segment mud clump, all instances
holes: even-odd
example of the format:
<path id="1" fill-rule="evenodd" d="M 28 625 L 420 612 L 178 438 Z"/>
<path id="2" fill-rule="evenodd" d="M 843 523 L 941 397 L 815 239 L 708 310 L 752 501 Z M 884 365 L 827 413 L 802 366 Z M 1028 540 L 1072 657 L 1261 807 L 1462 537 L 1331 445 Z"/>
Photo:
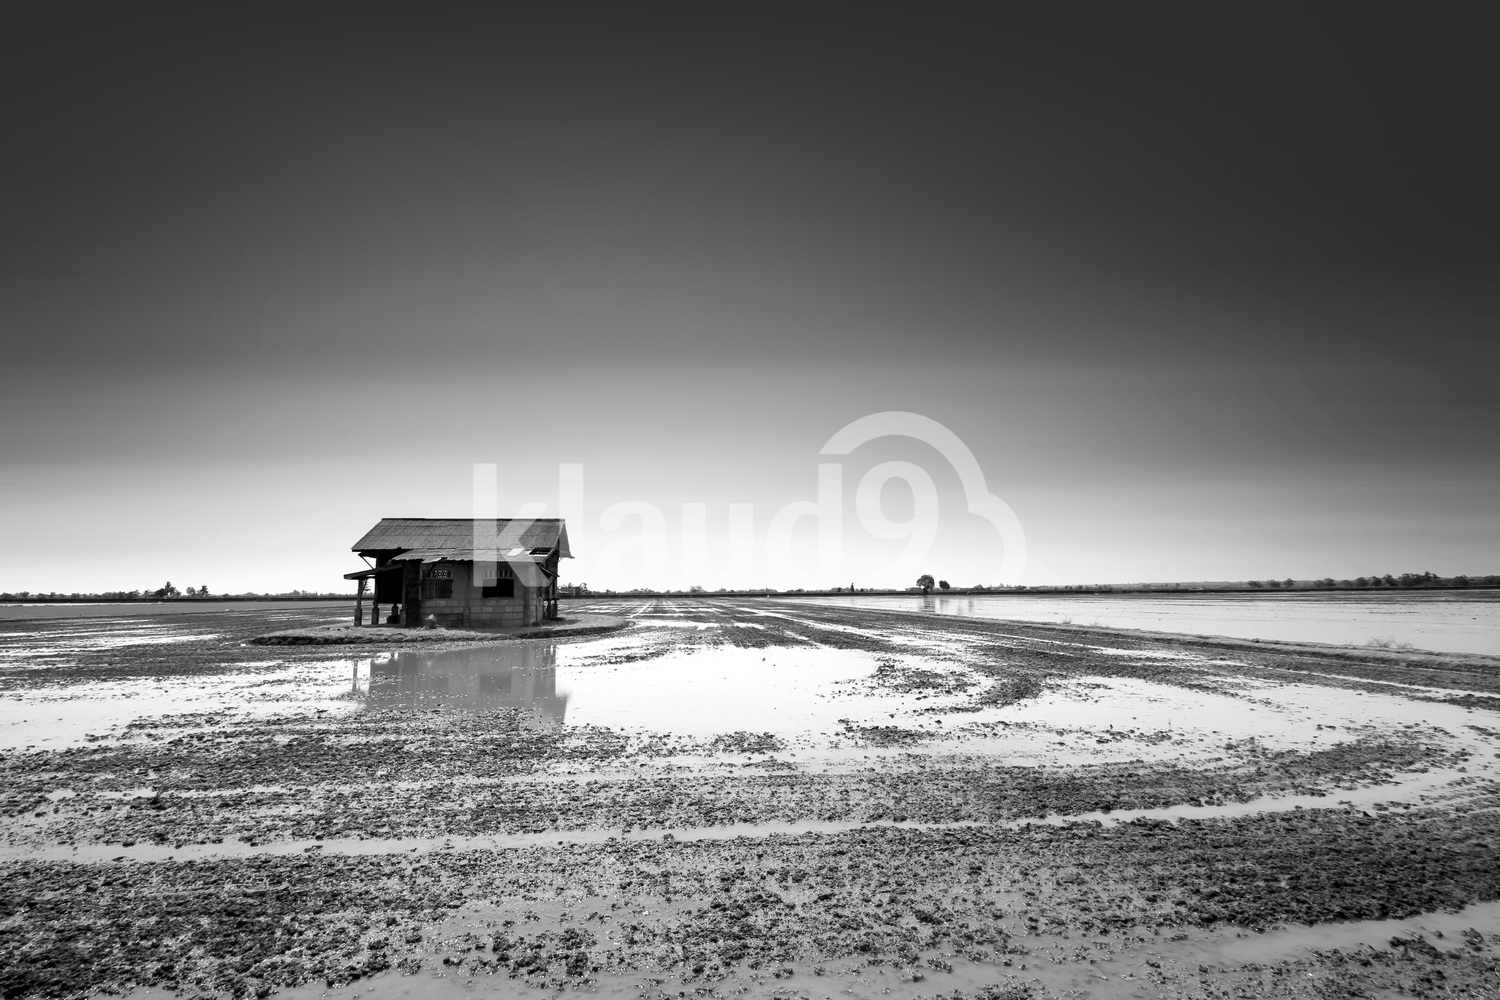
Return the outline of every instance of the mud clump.
<path id="1" fill-rule="evenodd" d="M 896 747 L 915 746 L 932 739 L 938 735 L 924 730 L 890 725 L 859 725 L 844 719 L 841 724 L 845 733 L 866 745 L 876 747 Z"/>
<path id="2" fill-rule="evenodd" d="M 770 733 L 735 732 L 716 736 L 706 745 L 707 752 L 715 754 L 745 754 L 750 755 L 778 753 L 786 750 L 786 742 Z"/>
<path id="3" fill-rule="evenodd" d="M 1045 687 L 1041 677 L 1027 673 L 998 678 L 978 696 L 977 703 L 981 706 L 1003 706 L 1010 705 L 1039 696 Z"/>

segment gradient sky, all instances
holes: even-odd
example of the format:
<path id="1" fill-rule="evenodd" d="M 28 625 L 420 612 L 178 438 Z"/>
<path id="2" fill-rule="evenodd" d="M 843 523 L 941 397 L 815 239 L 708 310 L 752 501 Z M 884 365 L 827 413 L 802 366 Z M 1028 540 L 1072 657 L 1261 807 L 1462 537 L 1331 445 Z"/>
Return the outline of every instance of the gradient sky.
<path id="1" fill-rule="evenodd" d="M 1500 571 L 1500 426 L 1493 383 L 1500 368 L 1494 77 L 1487 32 L 1451 10 L 1240 8 L 893 4 L 593 5 L 79 4 L 9 3 L 0 19 L 0 326 L 6 346 L 0 376 L 0 590 L 82 591 L 207 584 L 216 591 L 343 588 L 352 543 L 380 516 L 469 516 L 474 462 L 499 464 L 505 503 L 558 502 L 558 463 L 583 464 L 586 501 L 563 577 L 598 587 L 724 585 L 728 503 L 754 503 L 758 539 L 780 506 L 815 496 L 819 448 L 839 427 L 868 413 L 906 409 L 938 420 L 962 438 L 1026 530 L 1028 584 Z M 964 585 L 992 579 L 1002 552 L 995 532 L 965 513 L 951 469 L 920 442 L 881 441 L 845 458 L 847 579 L 774 579 L 763 558 L 752 582 L 785 586 L 908 585 L 881 572 L 902 544 L 870 538 L 852 517 L 854 484 L 876 461 L 907 460 L 931 472 L 944 506 L 930 572 Z M 628 560 L 611 575 L 598 554 L 638 530 L 604 531 L 600 513 L 622 500 L 657 504 L 671 539 L 661 572 Z M 682 502 L 708 503 L 709 568 L 685 574 L 675 543 Z M 911 494 L 895 483 L 884 494 L 890 518 L 910 516 Z"/>

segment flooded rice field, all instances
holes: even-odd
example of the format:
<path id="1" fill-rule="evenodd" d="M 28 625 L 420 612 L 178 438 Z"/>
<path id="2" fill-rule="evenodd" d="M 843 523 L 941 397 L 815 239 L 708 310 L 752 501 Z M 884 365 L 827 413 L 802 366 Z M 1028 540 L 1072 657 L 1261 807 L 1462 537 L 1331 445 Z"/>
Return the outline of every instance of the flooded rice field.
<path id="1" fill-rule="evenodd" d="M 1483 996 L 1500 982 L 1500 811 L 1500 660 L 1486 655 L 1141 632 L 1079 622 L 1008 620 L 968 610 L 753 599 L 605 601 L 563 609 L 626 618 L 626 630 L 571 640 L 276 647 L 246 645 L 256 634 L 346 617 L 339 606 L 0 621 L 1 996 L 363 996 L 928 997 Z"/>
<path id="2" fill-rule="evenodd" d="M 1500 655 L 1500 591 L 1406 591 L 1335 592 L 1303 591 L 1284 593 L 1067 595 L 1061 596 L 999 594 L 979 595 L 816 598 L 816 603 L 834 606 L 913 611 L 997 619 L 1087 625 L 1294 642 L 1308 642 Z"/>
<path id="3" fill-rule="evenodd" d="M 300 599 L 210 600 L 195 599 L 184 601 L 179 599 L 166 601 L 94 602 L 87 601 L 0 603 L 0 621 L 35 619 L 81 618 L 153 617 L 160 615 L 179 617 L 185 613 L 246 614 L 290 614 L 297 620 L 318 620 L 331 611 L 342 618 L 349 602 L 343 600 L 333 601 Z"/>

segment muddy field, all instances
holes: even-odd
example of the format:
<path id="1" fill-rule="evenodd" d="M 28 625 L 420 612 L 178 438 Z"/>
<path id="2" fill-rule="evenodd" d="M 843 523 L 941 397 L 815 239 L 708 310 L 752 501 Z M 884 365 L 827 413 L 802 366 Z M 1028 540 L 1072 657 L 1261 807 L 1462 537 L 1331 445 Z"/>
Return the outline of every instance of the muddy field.
<path id="1" fill-rule="evenodd" d="M 626 997 L 1257 997 L 1500 996 L 1500 660 L 1481 656 L 1209 639 L 754 599 L 596 603 L 564 610 L 630 617 L 630 629 L 602 637 L 476 645 L 268 647 L 247 644 L 264 632 L 335 622 L 348 610 L 322 607 L 0 622 L 0 994 L 356 997 L 596 994 Z"/>

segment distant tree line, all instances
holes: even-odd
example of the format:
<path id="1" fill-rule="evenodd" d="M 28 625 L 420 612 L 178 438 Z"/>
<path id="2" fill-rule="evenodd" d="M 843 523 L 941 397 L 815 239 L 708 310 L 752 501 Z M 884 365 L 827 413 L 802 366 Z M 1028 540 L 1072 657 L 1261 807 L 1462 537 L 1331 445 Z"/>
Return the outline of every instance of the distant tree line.
<path id="1" fill-rule="evenodd" d="M 1317 580 L 1273 579 L 1248 581 L 1138 584 L 1093 584 L 996 587 L 991 589 L 1001 592 L 1067 593 L 1216 592 L 1243 590 L 1308 590 L 1428 589 L 1500 588 L 1500 575 L 1440 577 L 1431 573 L 1404 573 L 1399 576 L 1386 575 L 1341 579 L 1327 577 Z M 981 591 L 986 588 L 976 587 L 971 591 Z"/>
<path id="2" fill-rule="evenodd" d="M 1416 573 L 1407 572 L 1397 576 L 1389 574 L 1336 580 L 1330 577 L 1309 581 L 1282 580 L 1248 581 L 1247 586 L 1252 589 L 1314 589 L 1323 590 L 1380 588 L 1395 589 L 1455 589 L 1500 587 L 1500 575 L 1441 577 L 1430 572 Z"/>
<path id="3" fill-rule="evenodd" d="M 263 598 L 291 598 L 352 599 L 354 595 L 298 590 L 271 593 L 244 592 L 233 594 L 212 592 L 206 584 L 181 590 L 168 580 L 162 587 L 89 593 L 79 592 L 40 592 L 24 591 L 0 593 L 0 600 L 43 601 L 115 601 L 148 600 Z"/>

